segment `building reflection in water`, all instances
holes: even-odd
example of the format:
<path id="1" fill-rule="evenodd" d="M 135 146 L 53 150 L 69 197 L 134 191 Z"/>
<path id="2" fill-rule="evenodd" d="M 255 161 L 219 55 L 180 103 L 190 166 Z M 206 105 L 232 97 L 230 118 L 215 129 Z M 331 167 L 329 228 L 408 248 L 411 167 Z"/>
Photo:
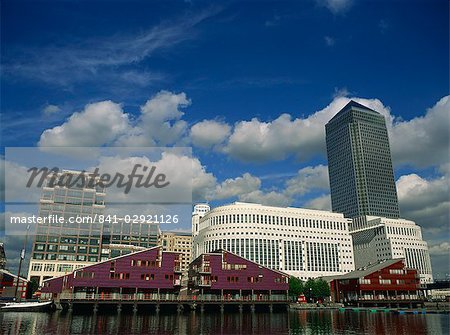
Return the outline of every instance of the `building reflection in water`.
<path id="1" fill-rule="evenodd" d="M 386 334 L 449 334 L 449 314 L 432 314 L 402 315 L 380 312 L 331 311 L 323 310 L 321 311 L 300 311 L 265 313 L 251 313 L 187 312 L 182 314 L 170 313 L 150 313 L 134 314 L 130 313 L 90 314 L 77 314 L 56 312 L 52 314 L 40 313 L 0 313 L 0 333 L 13 335 L 26 334 L 38 335 L 43 334 L 123 334 L 127 335 L 136 334 L 209 334 L 213 335 L 232 334 L 340 334 L 348 333 L 381 335 Z"/>
<path id="2" fill-rule="evenodd" d="M 290 329 L 293 334 L 303 334 L 307 332 L 311 332 L 317 334 L 329 334 L 334 333 L 339 334 L 351 331 L 356 334 L 372 334 L 377 335 L 400 334 L 448 334 L 450 317 L 444 314 L 407 314 L 401 315 L 388 312 L 346 311 L 303 311 L 290 312 Z"/>

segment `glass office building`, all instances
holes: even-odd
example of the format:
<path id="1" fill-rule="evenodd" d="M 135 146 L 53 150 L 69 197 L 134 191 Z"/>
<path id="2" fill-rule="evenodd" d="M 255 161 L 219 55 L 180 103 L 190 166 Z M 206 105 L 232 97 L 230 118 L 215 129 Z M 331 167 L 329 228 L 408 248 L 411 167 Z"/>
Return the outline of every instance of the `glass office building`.
<path id="1" fill-rule="evenodd" d="M 332 118 L 326 125 L 326 140 L 330 185 L 331 190 L 332 210 L 336 212 L 343 213 L 345 217 L 353 218 L 363 215 L 379 216 L 394 219 L 399 217 L 398 201 L 394 177 L 387 129 L 384 115 L 351 100 L 347 105 Z"/>
<path id="2" fill-rule="evenodd" d="M 43 280 L 66 274 L 85 266 L 146 248 L 156 246 L 159 229 L 159 225 L 148 223 L 126 223 L 123 219 L 111 220 L 105 220 L 105 189 L 99 185 L 91 187 L 87 181 L 82 186 L 65 184 L 59 185 L 52 182 L 52 178 L 48 177 L 42 191 L 39 207 L 39 217 L 50 219 L 37 225 L 35 238 L 32 248 L 28 274 L 28 280 L 35 279 L 41 284 Z M 73 180 L 80 176 L 80 172 L 64 170 L 60 174 L 71 176 Z M 84 173 L 84 178 L 90 178 L 90 174 Z M 55 218 L 64 218 L 63 222 Z"/>

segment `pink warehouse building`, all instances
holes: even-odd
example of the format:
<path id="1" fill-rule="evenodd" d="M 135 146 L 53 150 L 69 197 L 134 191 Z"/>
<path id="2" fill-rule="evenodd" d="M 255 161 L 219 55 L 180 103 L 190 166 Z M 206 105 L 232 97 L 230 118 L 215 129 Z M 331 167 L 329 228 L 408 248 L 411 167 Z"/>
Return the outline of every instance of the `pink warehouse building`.
<path id="1" fill-rule="evenodd" d="M 118 257 L 78 269 L 66 275 L 44 281 L 42 289 L 42 297 L 56 300 L 63 299 L 75 301 L 92 299 L 100 301 L 105 300 L 155 300 L 162 297 L 166 299 L 176 299 L 179 293 L 181 285 L 181 257 L 180 253 L 163 251 L 159 246 Z"/>
<path id="2" fill-rule="evenodd" d="M 202 254 L 190 264 L 189 275 L 189 286 L 192 295 L 197 297 L 198 299 L 230 301 L 248 300 L 255 301 L 286 301 L 288 298 L 289 280 L 289 276 L 285 273 L 267 268 L 230 252 L 222 250 L 219 250 L 214 252 Z"/>

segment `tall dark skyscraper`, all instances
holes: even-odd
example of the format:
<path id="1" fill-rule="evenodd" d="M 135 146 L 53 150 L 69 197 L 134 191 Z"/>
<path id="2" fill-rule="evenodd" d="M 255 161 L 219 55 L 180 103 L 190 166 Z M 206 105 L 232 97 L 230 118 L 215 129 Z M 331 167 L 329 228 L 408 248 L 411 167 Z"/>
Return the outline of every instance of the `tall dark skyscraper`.
<path id="1" fill-rule="evenodd" d="M 399 212 L 398 201 L 393 171 L 388 135 L 384 115 L 351 100 L 347 105 L 334 116 L 326 125 L 326 139 L 332 206 L 333 211 L 343 213 L 347 217 L 351 218 L 363 215 L 379 216 L 389 218 L 399 218 Z"/>

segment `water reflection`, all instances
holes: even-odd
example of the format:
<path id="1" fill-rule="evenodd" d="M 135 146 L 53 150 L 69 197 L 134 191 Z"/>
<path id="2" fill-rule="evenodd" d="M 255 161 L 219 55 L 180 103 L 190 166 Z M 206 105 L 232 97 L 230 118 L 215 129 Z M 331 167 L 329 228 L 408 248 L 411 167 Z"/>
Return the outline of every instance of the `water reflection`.
<path id="1" fill-rule="evenodd" d="M 397 315 L 390 313 L 351 312 L 329 311 L 290 311 L 292 312 L 266 313 L 202 313 L 196 312 L 181 314 L 125 314 L 94 314 L 87 315 L 56 312 L 52 314 L 38 313 L 0 313 L 1 333 L 14 335 L 23 334 L 138 334 L 209 334 L 213 335 L 226 334 L 374 334 L 448 334 L 450 317 L 442 314 Z"/>
<path id="2" fill-rule="evenodd" d="M 292 334 L 305 334 L 309 333 L 318 334 L 372 334 L 376 335 L 395 334 L 412 334 L 416 335 L 425 334 L 449 334 L 449 326 L 450 316 L 442 314 L 422 314 L 412 315 L 410 314 L 400 315 L 387 312 L 360 312 L 348 311 L 344 312 L 338 311 L 298 311 L 296 312 L 290 312 L 290 328 Z"/>

